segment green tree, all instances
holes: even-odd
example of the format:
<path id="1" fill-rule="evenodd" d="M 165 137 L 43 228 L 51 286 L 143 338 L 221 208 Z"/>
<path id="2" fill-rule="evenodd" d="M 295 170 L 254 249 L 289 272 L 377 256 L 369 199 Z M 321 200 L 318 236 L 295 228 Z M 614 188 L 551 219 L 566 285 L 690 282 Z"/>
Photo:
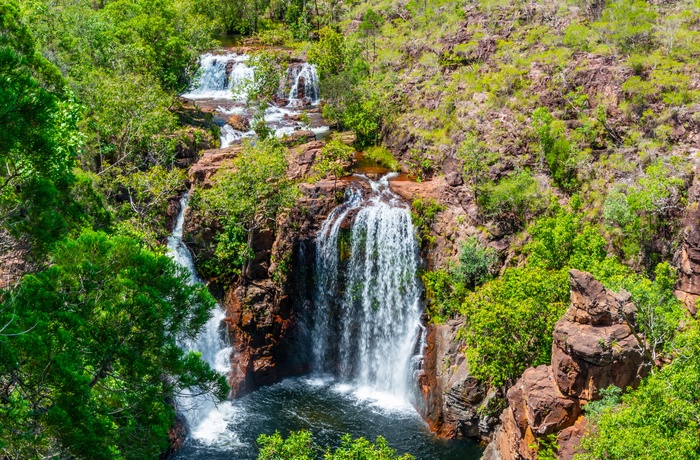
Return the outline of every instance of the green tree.
<path id="1" fill-rule="evenodd" d="M 547 107 L 540 107 L 534 111 L 532 115 L 533 127 L 538 138 L 541 155 L 542 160 L 546 161 L 550 171 L 552 179 L 557 186 L 568 191 L 573 190 L 576 186 L 576 163 L 575 159 L 574 148 L 565 136 L 563 126 L 555 120 L 549 111 Z"/>
<path id="2" fill-rule="evenodd" d="M 12 458 L 34 458 L 57 454 L 76 458 L 137 459 L 156 457 L 168 444 L 167 432 L 174 420 L 174 409 L 168 401 L 181 389 L 192 388 L 224 398 L 228 391 L 224 378 L 215 373 L 197 354 L 184 352 L 179 345 L 182 341 L 195 339 L 216 304 L 205 287 L 188 285 L 189 274 L 165 256 L 146 251 L 135 241 L 120 237 L 109 238 L 103 233 L 86 232 L 75 240 L 68 240 L 58 245 L 51 259 L 51 267 L 34 275 L 25 276 L 17 290 L 3 293 L 0 321 L 4 326 L 0 340 L 0 413 L 3 421 L 0 431 L 0 452 Z"/>
<path id="3" fill-rule="evenodd" d="M 527 171 L 522 171 L 501 179 L 498 183 L 488 182 L 481 187 L 477 202 L 483 212 L 486 216 L 495 220 L 507 230 L 514 230 L 523 226 L 531 216 L 546 209 L 549 204 L 539 185 L 538 181 Z"/>
<path id="4" fill-rule="evenodd" d="M 472 289 L 491 279 L 492 275 L 491 271 L 497 259 L 497 253 L 492 249 L 484 246 L 480 244 L 476 237 L 472 237 L 465 240 L 460 246 L 459 263 L 454 271 L 457 278 L 469 288 Z"/>
<path id="5" fill-rule="evenodd" d="M 456 155 L 463 163 L 463 174 L 465 182 L 471 185 L 475 198 L 478 199 L 480 187 L 488 176 L 489 166 L 495 159 L 495 155 L 489 151 L 484 142 L 479 142 L 476 134 L 472 132 L 468 132 L 458 149 Z"/>
<path id="6" fill-rule="evenodd" d="M 619 404 L 619 393 L 605 405 L 594 407 L 596 411 L 587 411 L 593 426 L 581 442 L 582 452 L 576 456 L 577 460 L 595 460 L 599 459 L 622 460 L 637 458 L 656 460 L 675 458 L 682 459 L 700 459 L 700 438 L 697 434 L 700 427 L 697 416 L 700 409 L 700 393 L 697 383 L 700 379 L 700 335 L 697 321 L 690 320 L 689 328 L 675 341 L 676 352 L 674 361 L 646 378 L 637 389 L 624 394 Z"/>
<path id="7" fill-rule="evenodd" d="M 373 443 L 363 438 L 352 439 L 350 435 L 346 434 L 341 439 L 341 446 L 335 449 L 328 448 L 324 449 L 314 443 L 311 432 L 306 431 L 293 432 L 285 439 L 277 432 L 272 435 L 260 435 L 257 440 L 260 450 L 258 460 L 311 460 L 323 458 L 325 460 L 352 460 L 356 459 L 371 460 L 410 460 L 414 458 L 409 454 L 399 456 L 395 450 L 390 448 L 386 440 L 381 436 Z M 321 454 L 325 449 L 325 453 Z"/>
<path id="8" fill-rule="evenodd" d="M 488 282 L 467 297 L 461 309 L 467 320 L 459 335 L 467 342 L 467 356 L 472 374 L 480 380 L 499 386 L 511 379 L 517 378 L 527 367 L 547 363 L 551 360 L 552 332 L 554 326 L 569 305 L 568 270 L 550 271 L 530 267 L 507 269 L 501 278 Z"/>
<path id="9" fill-rule="evenodd" d="M 253 238 L 256 232 L 266 229 L 274 229 L 278 215 L 293 205 L 298 192 L 297 188 L 287 177 L 286 149 L 275 138 L 253 144 L 245 144 L 240 154 L 232 161 L 230 169 L 222 169 L 212 179 L 212 188 L 202 191 L 193 205 L 208 218 L 222 223 L 223 231 L 218 235 L 217 255 L 218 260 L 216 270 L 221 274 L 232 276 L 239 274 L 246 278 L 251 260 L 250 253 Z"/>
<path id="10" fill-rule="evenodd" d="M 336 139 L 331 139 L 322 149 L 320 154 L 312 168 L 312 172 L 315 172 L 315 177 L 324 178 L 331 176 L 334 181 L 334 189 L 336 188 L 338 180 L 345 176 L 348 166 L 352 164 L 352 157 L 355 153 L 355 149 L 345 144 L 341 141 Z"/>

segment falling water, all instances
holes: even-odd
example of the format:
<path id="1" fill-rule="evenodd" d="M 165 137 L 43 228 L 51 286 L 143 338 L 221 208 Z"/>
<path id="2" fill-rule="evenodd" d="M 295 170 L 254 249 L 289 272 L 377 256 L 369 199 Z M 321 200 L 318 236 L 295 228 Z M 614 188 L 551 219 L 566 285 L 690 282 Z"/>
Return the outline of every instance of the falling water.
<path id="1" fill-rule="evenodd" d="M 289 71 L 293 80 L 288 97 L 289 102 L 287 106 L 295 107 L 312 104 L 318 104 L 320 98 L 319 81 L 315 65 L 304 63 L 301 65 L 290 67 Z"/>
<path id="2" fill-rule="evenodd" d="M 178 398 L 178 406 L 186 419 L 193 438 L 198 439 L 207 439 L 213 436 L 217 439 L 222 440 L 221 433 L 226 433 L 227 420 L 230 416 L 231 406 L 223 405 L 218 407 L 210 395 L 194 395 L 185 391 Z M 228 343 L 228 337 L 222 323 L 225 317 L 225 311 L 217 304 L 212 315 L 197 338 L 193 341 L 181 344 L 184 349 L 201 353 L 201 357 L 215 370 L 225 376 L 230 372 L 230 357 L 232 350 Z M 185 268 L 190 275 L 189 284 L 197 284 L 203 282 L 197 274 L 191 253 L 182 240 L 184 221 L 184 214 L 188 204 L 188 194 L 184 194 L 180 202 L 181 208 L 172 234 L 168 239 L 168 255 L 179 265 Z"/>
<path id="3" fill-rule="evenodd" d="M 201 74 L 189 92 L 181 96 L 190 99 L 235 99 L 243 102 L 248 98 L 246 93 L 240 90 L 240 86 L 254 78 L 254 70 L 245 63 L 250 57 L 246 54 L 239 55 L 234 53 L 220 55 L 207 53 L 200 57 L 200 70 Z"/>
<path id="4" fill-rule="evenodd" d="M 317 257 L 316 261 L 317 285 L 314 333 L 314 352 L 320 371 L 332 371 L 342 380 L 405 400 L 409 397 L 412 377 L 411 360 L 420 331 L 421 291 L 417 275 L 419 260 L 418 249 L 409 208 L 401 199 L 389 190 L 388 175 L 376 182 L 370 181 L 372 192 L 365 198 L 360 190 L 349 191 L 347 201 L 331 213 L 320 230 L 317 240 Z M 343 230 L 343 225 L 352 214 L 356 214 L 349 230 Z"/>

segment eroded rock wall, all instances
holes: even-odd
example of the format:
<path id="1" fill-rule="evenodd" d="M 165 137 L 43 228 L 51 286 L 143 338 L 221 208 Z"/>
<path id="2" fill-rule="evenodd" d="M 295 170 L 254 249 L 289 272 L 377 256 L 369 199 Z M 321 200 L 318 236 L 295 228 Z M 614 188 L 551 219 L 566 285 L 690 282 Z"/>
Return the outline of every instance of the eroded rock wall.
<path id="1" fill-rule="evenodd" d="M 537 440 L 552 434 L 556 435 L 560 459 L 567 460 L 572 458 L 585 430 L 585 420 L 581 417 L 582 407 L 586 402 L 597 399 L 599 390 L 613 384 L 622 388 L 637 386 L 650 368 L 640 350 L 638 337 L 631 326 L 635 322 L 636 309 L 627 292 L 616 293 L 609 291 L 589 273 L 570 270 L 571 305 L 564 317 L 555 325 L 551 364 L 527 369 L 522 376 L 507 392 L 508 406 L 501 416 L 502 425 L 485 455 L 485 459 L 520 460 L 537 458 L 536 448 Z"/>
<path id="2" fill-rule="evenodd" d="M 426 347 L 423 353 L 424 359 L 424 368 L 418 380 L 422 399 L 417 408 L 430 427 L 438 436 L 452 439 L 467 437 L 481 439 L 487 439 L 493 429 L 499 422 L 497 417 L 489 413 L 488 403 L 495 397 L 498 390 L 491 389 L 471 375 L 464 351 L 464 344 L 457 338 L 457 334 L 462 325 L 460 320 L 452 320 L 445 324 L 428 326 L 426 332 Z"/>

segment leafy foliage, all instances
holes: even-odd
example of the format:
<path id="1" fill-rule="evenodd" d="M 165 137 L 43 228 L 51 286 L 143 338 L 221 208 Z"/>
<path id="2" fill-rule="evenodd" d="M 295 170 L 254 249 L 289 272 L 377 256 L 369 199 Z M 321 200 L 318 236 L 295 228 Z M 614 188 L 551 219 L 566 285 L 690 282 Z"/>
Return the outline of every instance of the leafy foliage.
<path id="1" fill-rule="evenodd" d="M 375 162 L 391 171 L 398 171 L 401 169 L 400 164 L 394 156 L 390 150 L 385 147 L 381 146 L 374 146 L 366 149 L 364 153 L 365 157 L 366 158 Z"/>
<path id="2" fill-rule="evenodd" d="M 517 229 L 524 225 L 529 217 L 545 210 L 548 206 L 546 198 L 542 192 L 536 179 L 527 171 L 522 171 L 502 179 L 497 183 L 487 183 L 481 187 L 478 199 L 478 203 L 483 213 L 487 216 L 498 221 L 500 225 L 510 229 Z"/>
<path id="3" fill-rule="evenodd" d="M 228 391 L 224 380 L 195 354 L 184 352 L 178 345 L 179 341 L 196 337 L 215 304 L 205 287 L 188 285 L 188 275 L 167 257 L 144 250 L 133 240 L 120 237 L 108 238 L 105 234 L 86 232 L 77 239 L 65 241 L 56 247 L 50 269 L 25 277 L 17 290 L 3 293 L 0 321 L 4 326 L 0 340 L 0 348 L 3 358 L 0 364 L 0 401 L 2 452 L 10 457 L 31 458 L 56 452 L 81 458 L 142 458 L 157 456 L 165 446 L 174 414 L 166 399 L 181 387 L 213 392 L 223 399 Z"/>
<path id="4" fill-rule="evenodd" d="M 657 459 L 678 458 L 695 459 L 700 451 L 700 439 L 697 435 L 698 425 L 697 417 L 699 396 L 697 382 L 700 378 L 700 337 L 697 321 L 692 321 L 688 329 L 676 341 L 676 359 L 644 380 L 639 388 L 624 395 L 619 403 L 619 390 L 615 390 L 614 398 L 604 398 L 605 404 L 597 404 L 589 414 L 594 418 L 595 427 L 582 441 L 583 452 L 575 457 L 580 460 L 605 458 L 613 460 L 635 458 Z"/>
<path id="5" fill-rule="evenodd" d="M 533 267 L 507 269 L 502 277 L 487 283 L 467 298 L 461 308 L 468 321 L 460 333 L 467 343 L 467 356 L 472 374 L 476 377 L 497 386 L 520 375 L 527 367 L 548 363 L 551 359 L 551 336 L 553 328 L 568 306 L 569 295 L 567 270 L 549 271 Z"/>
<path id="6" fill-rule="evenodd" d="M 491 271 L 497 259 L 497 254 L 493 249 L 482 246 L 474 236 L 465 240 L 460 246 L 459 263 L 454 272 L 456 277 L 469 288 L 472 289 L 491 279 L 492 275 Z"/>
<path id="7" fill-rule="evenodd" d="M 438 213 L 445 209 L 443 205 L 432 199 L 424 200 L 417 198 L 412 202 L 411 209 L 411 213 L 413 224 L 416 229 L 418 238 L 422 248 L 426 248 L 435 243 L 435 238 L 431 233 L 431 227 Z"/>
<path id="8" fill-rule="evenodd" d="M 330 448 L 324 449 L 314 443 L 310 432 L 306 431 L 292 432 L 285 440 L 278 431 L 271 435 L 259 435 L 257 442 L 260 447 L 259 460 L 312 460 L 322 458 L 326 460 L 349 460 L 353 459 L 376 460 L 412 460 L 412 456 L 408 454 L 399 456 L 396 451 L 390 448 L 385 439 L 381 436 L 373 443 L 363 438 L 353 439 L 347 434 L 341 438 L 341 446 L 334 450 Z M 322 450 L 326 452 L 321 456 Z"/>
<path id="9" fill-rule="evenodd" d="M 322 149 L 319 157 L 311 170 L 321 177 L 325 177 L 332 176 L 336 181 L 346 175 L 346 170 L 351 161 L 352 157 L 356 150 L 345 144 L 341 140 L 335 139 L 331 139 Z"/>
<path id="10" fill-rule="evenodd" d="M 541 107 L 533 112 L 532 116 L 534 129 L 538 137 L 541 153 L 543 158 L 548 164 L 552 178 L 556 185 L 565 190 L 573 190 L 576 186 L 576 170 L 575 157 L 572 146 L 563 133 L 563 128 L 560 124 L 556 123 L 553 117 L 547 108 Z"/>
<path id="11" fill-rule="evenodd" d="M 212 179 L 212 188 L 200 191 L 192 204 L 205 218 L 219 222 L 223 230 L 217 235 L 217 244 L 215 258 L 207 263 L 205 268 L 211 275 L 227 277 L 229 281 L 238 275 L 247 276 L 247 270 L 252 254 L 252 241 L 255 233 L 275 226 L 277 216 L 293 204 L 298 191 L 294 185 L 286 176 L 287 163 L 286 158 L 286 149 L 275 138 L 253 144 L 246 143 L 239 155 L 231 162 L 230 168 L 220 170 Z"/>

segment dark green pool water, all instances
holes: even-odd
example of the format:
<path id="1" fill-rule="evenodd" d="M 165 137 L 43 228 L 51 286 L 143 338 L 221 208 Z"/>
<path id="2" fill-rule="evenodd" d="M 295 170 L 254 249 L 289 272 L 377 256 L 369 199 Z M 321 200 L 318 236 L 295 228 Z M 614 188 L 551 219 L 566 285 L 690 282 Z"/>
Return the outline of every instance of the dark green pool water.
<path id="1" fill-rule="evenodd" d="M 259 390 L 243 398 L 222 404 L 218 409 L 210 413 L 197 427 L 193 427 L 192 433 L 184 448 L 174 457 L 180 460 L 227 459 L 256 459 L 258 452 L 255 440 L 260 433 L 271 434 L 277 430 L 286 436 L 290 431 L 310 430 L 318 444 L 336 446 L 342 434 L 349 433 L 354 437 L 362 436 L 372 440 L 381 435 L 386 438 L 390 446 L 400 453 L 407 452 L 422 460 L 479 460 L 483 449 L 474 441 L 446 441 L 435 438 L 420 417 L 411 406 L 386 394 L 378 394 L 337 383 L 330 379 L 315 378 L 294 378 Z"/>

